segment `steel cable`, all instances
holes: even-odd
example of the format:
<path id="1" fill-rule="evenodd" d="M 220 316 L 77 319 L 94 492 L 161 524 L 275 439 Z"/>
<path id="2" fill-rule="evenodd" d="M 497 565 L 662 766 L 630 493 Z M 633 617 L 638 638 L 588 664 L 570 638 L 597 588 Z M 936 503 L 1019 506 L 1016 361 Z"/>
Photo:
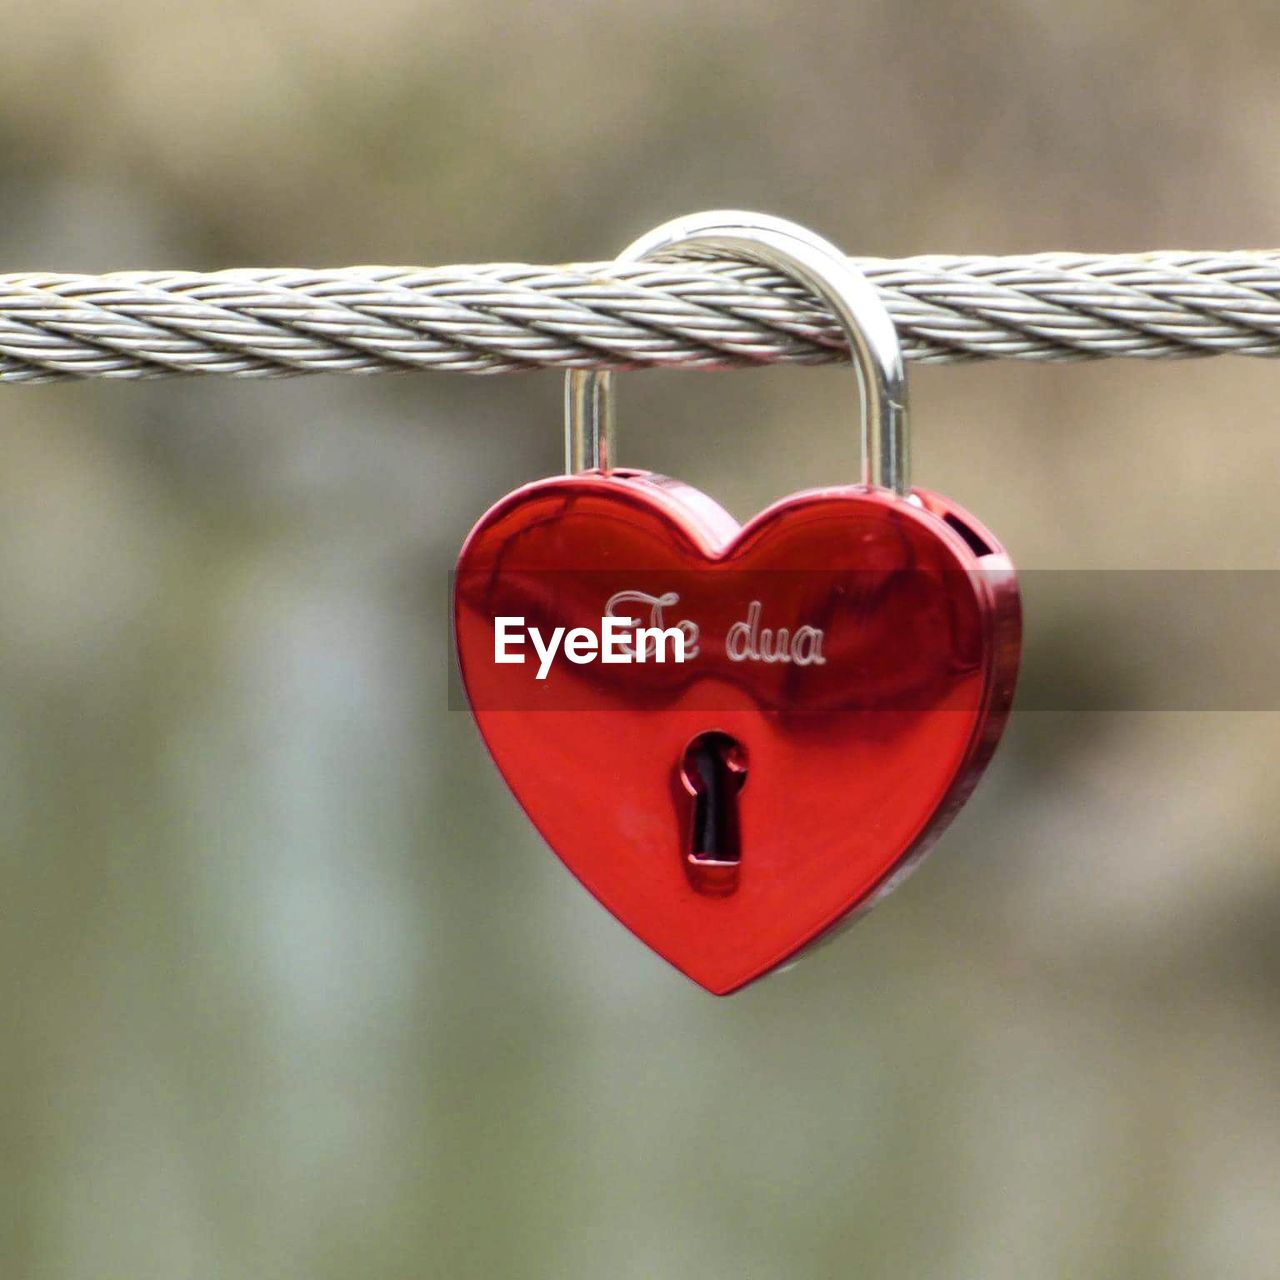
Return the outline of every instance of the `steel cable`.
<path id="1" fill-rule="evenodd" d="M 725 367 L 775 362 L 814 363 L 842 358 L 845 345 L 832 317 L 802 289 L 765 268 L 723 260 L 685 260 L 553 267 L 511 263 L 431 268 L 239 269 L 215 272 L 15 273 L 0 275 L 0 381 L 40 383 L 79 377 L 148 378 L 190 373 L 253 377 L 427 369 L 464 373 L 499 373 L 532 368 Z M 1103 254 L 1053 253 L 1019 256 L 924 256 L 906 259 L 854 258 L 890 309 L 910 360 L 939 363 L 995 358 L 1056 362 L 1107 357 L 1156 358 L 1225 354 L 1280 356 L 1280 251 Z"/>

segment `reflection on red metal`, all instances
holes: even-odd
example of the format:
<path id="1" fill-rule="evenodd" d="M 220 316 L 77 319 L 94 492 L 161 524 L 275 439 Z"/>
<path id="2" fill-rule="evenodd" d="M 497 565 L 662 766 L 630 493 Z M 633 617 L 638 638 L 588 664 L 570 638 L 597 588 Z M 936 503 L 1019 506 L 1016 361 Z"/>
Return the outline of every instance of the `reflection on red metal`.
<path id="1" fill-rule="evenodd" d="M 898 880 L 963 804 L 993 752 L 1012 702 L 1020 644 L 1020 602 L 1012 564 L 992 535 L 952 502 L 918 489 L 909 499 L 864 486 L 818 489 L 784 499 L 741 527 L 710 498 L 678 482 L 641 471 L 588 472 L 536 482 L 505 497 L 481 519 L 462 550 L 455 583 L 455 622 L 461 672 L 478 725 L 502 774 L 545 840 L 599 901 L 653 949 L 709 991 L 726 995 L 774 968 Z M 683 625 L 690 655 L 684 663 L 580 664 L 557 659 L 539 680 L 537 663 L 495 663 L 495 618 L 522 617 L 548 634 L 556 627 L 598 629 L 608 609 L 650 623 L 651 601 L 661 601 L 662 626 Z M 690 760 L 699 741 L 712 753 Z"/>

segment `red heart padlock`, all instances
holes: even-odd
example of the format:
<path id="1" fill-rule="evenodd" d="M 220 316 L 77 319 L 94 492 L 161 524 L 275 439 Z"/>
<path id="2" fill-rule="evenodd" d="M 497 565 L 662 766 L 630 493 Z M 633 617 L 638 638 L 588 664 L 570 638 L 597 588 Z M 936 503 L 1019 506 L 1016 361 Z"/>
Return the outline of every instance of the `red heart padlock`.
<path id="1" fill-rule="evenodd" d="M 1012 700 L 1021 634 L 1016 579 L 1009 559 L 992 535 L 953 503 L 925 491 L 906 492 L 904 382 L 894 327 L 871 289 L 833 247 L 790 223 L 743 214 L 711 214 L 669 223 L 627 250 L 632 258 L 691 244 L 766 263 L 794 276 L 832 303 L 850 335 L 864 390 L 864 484 L 794 494 L 740 527 L 717 503 L 686 485 L 644 472 L 605 469 L 611 443 L 604 376 L 572 374 L 570 475 L 532 484 L 509 495 L 482 518 L 463 547 L 455 581 L 455 627 L 462 674 L 474 714 L 497 765 L 537 828 L 584 885 L 641 939 L 703 987 L 724 995 L 766 973 L 897 882 L 963 803 L 995 748 Z"/>

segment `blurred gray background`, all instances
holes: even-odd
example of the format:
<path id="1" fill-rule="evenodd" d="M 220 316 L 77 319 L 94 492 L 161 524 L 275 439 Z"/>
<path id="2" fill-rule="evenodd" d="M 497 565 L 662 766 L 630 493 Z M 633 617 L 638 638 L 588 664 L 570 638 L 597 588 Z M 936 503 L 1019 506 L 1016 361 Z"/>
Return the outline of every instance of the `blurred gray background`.
<path id="1" fill-rule="evenodd" d="M 563 871 L 508 798 L 465 713 L 448 711 L 447 573 L 470 523 L 503 492 L 560 465 L 559 378 L 545 375 L 0 387 L 0 1273 L 15 1280 L 206 1277 L 826 1278 L 1274 1277 L 1280 1252 L 1280 880 L 1276 713 L 1028 712 L 1016 716 L 987 781 L 918 877 L 836 944 L 728 1002 L 707 998 L 630 938 Z M 860 253 L 1269 247 L 1277 234 L 1280 12 L 1269 3 L 658 0 L 504 4 L 488 0 L 224 0 L 219 4 L 6 0 L 0 85 L 0 270 L 600 259 L 663 218 L 709 206 L 757 208 L 798 219 Z M 1229 361 L 914 369 L 917 478 L 971 507 L 1029 568 L 1280 568 L 1275 509 L 1280 363 Z M 853 475 L 848 372 L 792 369 L 719 375 L 633 374 L 621 380 L 624 461 L 682 475 L 744 516 L 791 489 Z M 1102 672 L 1119 636 L 1065 593 L 1034 620 L 1064 671 Z"/>

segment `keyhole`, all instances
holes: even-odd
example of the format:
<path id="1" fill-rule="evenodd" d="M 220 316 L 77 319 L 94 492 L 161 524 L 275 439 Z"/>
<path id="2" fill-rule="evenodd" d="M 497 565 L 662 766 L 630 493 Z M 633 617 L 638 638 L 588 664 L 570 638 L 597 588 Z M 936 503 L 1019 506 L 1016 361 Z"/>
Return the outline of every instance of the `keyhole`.
<path id="1" fill-rule="evenodd" d="M 695 737 L 686 748 L 681 764 L 681 779 L 692 800 L 686 868 L 692 886 L 700 892 L 712 896 L 727 896 L 737 888 L 741 861 L 741 838 L 737 796 L 747 778 L 747 752 L 737 740 L 720 731 L 709 731 Z"/>

